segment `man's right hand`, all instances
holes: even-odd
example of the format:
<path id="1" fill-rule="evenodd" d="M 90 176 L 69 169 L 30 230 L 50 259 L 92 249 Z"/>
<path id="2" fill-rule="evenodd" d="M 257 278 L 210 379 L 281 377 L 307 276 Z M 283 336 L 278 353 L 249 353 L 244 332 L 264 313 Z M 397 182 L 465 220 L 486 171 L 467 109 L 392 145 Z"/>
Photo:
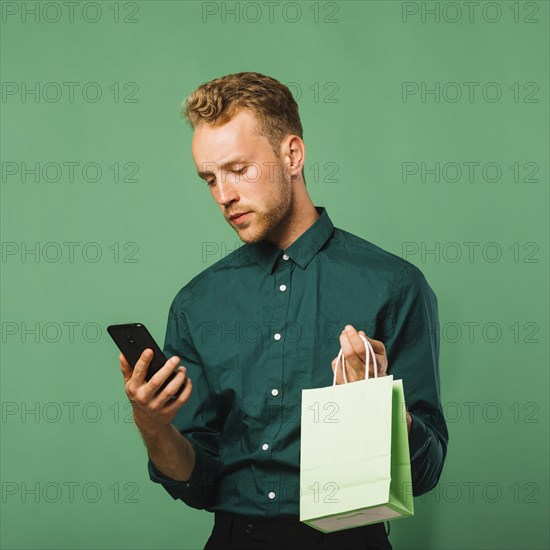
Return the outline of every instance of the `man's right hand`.
<path id="1" fill-rule="evenodd" d="M 167 361 L 163 367 L 147 382 L 145 378 L 149 365 L 153 357 L 153 352 L 149 347 L 141 355 L 133 370 L 123 354 L 119 355 L 121 369 L 124 379 L 126 393 L 133 407 L 133 414 L 136 425 L 140 430 L 152 434 L 161 430 L 171 423 L 179 408 L 188 401 L 192 391 L 191 379 L 186 377 L 186 370 L 183 366 L 179 368 L 173 380 L 160 392 L 155 394 L 165 381 L 174 371 L 175 366 L 179 361 L 179 357 L 173 357 Z M 187 382 L 185 387 L 176 399 L 171 399 L 183 382 Z"/>

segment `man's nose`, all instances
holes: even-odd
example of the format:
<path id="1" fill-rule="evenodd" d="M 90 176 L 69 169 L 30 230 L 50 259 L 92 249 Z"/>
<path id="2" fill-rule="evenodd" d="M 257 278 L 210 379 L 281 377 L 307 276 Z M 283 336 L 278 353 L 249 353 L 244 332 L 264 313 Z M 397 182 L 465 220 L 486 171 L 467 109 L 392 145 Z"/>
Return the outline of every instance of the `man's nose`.
<path id="1" fill-rule="evenodd" d="M 217 195 L 217 202 L 225 206 L 236 200 L 239 196 L 234 185 L 226 179 L 220 179 L 216 185 Z"/>

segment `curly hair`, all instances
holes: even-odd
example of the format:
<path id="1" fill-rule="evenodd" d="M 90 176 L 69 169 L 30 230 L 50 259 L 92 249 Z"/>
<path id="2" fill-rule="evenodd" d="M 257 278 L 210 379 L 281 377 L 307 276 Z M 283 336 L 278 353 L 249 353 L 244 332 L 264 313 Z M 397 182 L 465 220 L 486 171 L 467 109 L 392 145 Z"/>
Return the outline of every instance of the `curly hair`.
<path id="1" fill-rule="evenodd" d="M 278 156 L 281 142 L 287 135 L 294 134 L 303 139 L 303 130 L 298 111 L 298 106 L 288 87 L 275 79 L 256 72 L 242 72 L 224 76 L 202 84 L 183 101 L 181 112 L 193 129 L 198 125 L 204 123 L 214 126 L 220 126 L 230 121 L 239 109 L 248 108 L 255 114 L 259 125 L 258 131 L 267 138 L 274 152 Z"/>

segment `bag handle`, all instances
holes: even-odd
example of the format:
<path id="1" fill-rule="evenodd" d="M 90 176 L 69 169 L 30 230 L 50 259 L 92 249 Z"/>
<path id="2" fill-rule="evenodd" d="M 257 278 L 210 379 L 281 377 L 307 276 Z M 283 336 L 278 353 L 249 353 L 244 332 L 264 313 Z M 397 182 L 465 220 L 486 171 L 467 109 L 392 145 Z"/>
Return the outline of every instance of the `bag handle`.
<path id="1" fill-rule="evenodd" d="M 365 344 L 366 356 L 366 368 L 365 379 L 369 380 L 369 372 L 370 354 L 371 352 L 374 364 L 374 378 L 378 378 L 377 369 L 378 371 L 377 363 L 374 351 L 369 341 L 361 334 L 358 334 Z M 336 385 L 336 379 L 338 368 L 340 361 L 340 357 L 342 360 L 342 369 L 344 381 L 346 384 L 348 383 L 346 375 L 345 364 L 345 359 L 343 354 L 343 350 L 341 347 L 339 353 L 337 357 L 337 362 L 334 371 L 333 386 Z"/>

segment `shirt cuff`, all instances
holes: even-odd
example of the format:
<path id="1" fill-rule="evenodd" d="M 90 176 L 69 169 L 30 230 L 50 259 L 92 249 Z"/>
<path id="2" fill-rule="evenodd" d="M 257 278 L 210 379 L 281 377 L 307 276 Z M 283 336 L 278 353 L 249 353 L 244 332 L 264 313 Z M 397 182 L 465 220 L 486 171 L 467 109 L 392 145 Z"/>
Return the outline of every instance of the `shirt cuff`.
<path id="1" fill-rule="evenodd" d="M 185 495 L 188 490 L 192 490 L 195 486 L 200 485 L 203 477 L 200 473 L 204 471 L 203 467 L 205 458 L 203 452 L 194 445 L 195 454 L 195 464 L 193 470 L 189 479 L 185 481 L 179 480 L 174 480 L 159 470 L 149 456 L 148 459 L 148 470 L 150 479 L 154 482 L 161 484 L 174 499 L 178 499 Z"/>
<path id="2" fill-rule="evenodd" d="M 431 437 L 430 431 L 424 422 L 417 416 L 409 411 L 411 418 L 411 428 L 409 434 L 409 440 L 410 458 L 411 462 L 421 455 L 429 445 Z"/>

